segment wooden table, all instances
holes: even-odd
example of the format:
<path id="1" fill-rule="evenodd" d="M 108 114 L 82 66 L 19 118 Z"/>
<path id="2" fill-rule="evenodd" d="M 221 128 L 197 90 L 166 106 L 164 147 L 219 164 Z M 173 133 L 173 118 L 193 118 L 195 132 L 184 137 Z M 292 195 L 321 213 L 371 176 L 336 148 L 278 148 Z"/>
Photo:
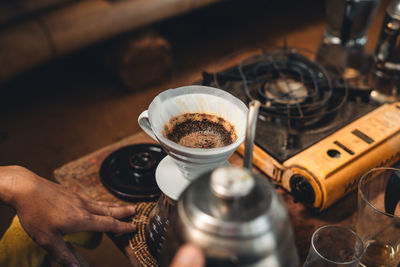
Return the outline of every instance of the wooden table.
<path id="1" fill-rule="evenodd" d="M 81 194 L 83 193 L 96 200 L 125 203 L 109 192 L 102 184 L 99 177 L 99 169 L 104 159 L 111 153 L 121 147 L 133 144 L 142 143 L 154 143 L 154 141 L 143 132 L 140 132 L 107 146 L 66 164 L 54 171 L 55 179 L 66 188 L 74 192 Z M 306 208 L 300 203 L 294 203 L 291 195 L 279 187 L 276 188 L 283 199 L 289 212 L 294 230 L 296 244 L 301 261 L 304 261 L 309 249 L 312 234 L 318 227 L 328 224 L 343 225 L 354 229 L 357 204 L 357 195 L 355 191 L 324 212 L 318 212 Z M 133 266 L 140 266 L 134 252 L 129 244 L 129 236 L 116 237 L 112 235 L 109 235 L 116 245 L 126 254 Z M 229 159 L 230 163 L 235 166 L 241 166 L 242 162 L 242 158 L 238 153 L 234 153 Z"/>

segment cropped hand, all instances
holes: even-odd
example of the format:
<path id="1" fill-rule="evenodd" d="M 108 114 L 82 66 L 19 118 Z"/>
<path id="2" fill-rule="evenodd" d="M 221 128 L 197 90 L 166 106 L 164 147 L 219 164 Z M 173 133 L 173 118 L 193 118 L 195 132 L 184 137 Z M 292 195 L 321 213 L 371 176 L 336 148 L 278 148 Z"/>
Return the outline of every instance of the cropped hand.
<path id="1" fill-rule="evenodd" d="M 178 250 L 170 266 L 171 267 L 204 267 L 205 265 L 205 258 L 204 254 L 200 248 L 194 245 L 190 244 L 185 244 Z"/>
<path id="2" fill-rule="evenodd" d="M 118 220 L 133 215 L 135 211 L 134 207 L 128 206 L 120 206 L 116 204 L 91 200 L 84 196 L 73 193 L 65 189 L 60 185 L 45 179 L 22 167 L 14 166 L 0 167 L 0 189 L 4 188 L 5 183 L 8 189 L 0 193 L 0 199 L 13 207 L 16 211 L 22 226 L 27 233 L 32 239 L 51 253 L 59 263 L 65 266 L 79 266 L 78 261 L 62 238 L 65 234 L 85 231 L 106 232 L 113 232 L 119 234 L 132 232 L 136 230 L 136 226 L 129 223 Z"/>

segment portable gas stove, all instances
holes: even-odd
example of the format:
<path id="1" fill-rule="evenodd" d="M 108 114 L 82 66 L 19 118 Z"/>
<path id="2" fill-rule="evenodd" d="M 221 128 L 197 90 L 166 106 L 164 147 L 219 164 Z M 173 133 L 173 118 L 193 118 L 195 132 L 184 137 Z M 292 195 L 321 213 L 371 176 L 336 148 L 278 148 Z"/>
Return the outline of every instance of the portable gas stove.
<path id="1" fill-rule="evenodd" d="M 357 187 L 357 182 L 362 174 L 373 167 L 392 165 L 400 159 L 400 103 L 379 105 L 369 100 L 370 90 L 348 87 L 345 81 L 330 77 L 338 77 L 327 72 L 323 67 L 312 60 L 313 53 L 304 49 L 283 47 L 270 52 L 263 51 L 246 59 L 236 66 L 214 73 L 204 72 L 202 84 L 224 89 L 247 103 L 253 99 L 258 99 L 262 104 L 258 118 L 253 159 L 254 164 L 275 182 L 293 194 L 295 200 L 320 210 L 325 209 Z M 243 147 L 238 151 L 243 154 Z"/>

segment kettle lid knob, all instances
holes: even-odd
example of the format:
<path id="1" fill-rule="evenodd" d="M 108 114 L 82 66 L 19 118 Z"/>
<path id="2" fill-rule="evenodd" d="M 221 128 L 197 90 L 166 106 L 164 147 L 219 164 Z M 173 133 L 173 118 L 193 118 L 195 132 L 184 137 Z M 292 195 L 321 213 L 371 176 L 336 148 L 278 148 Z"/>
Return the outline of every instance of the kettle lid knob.
<path id="1" fill-rule="evenodd" d="M 250 171 L 249 170 L 237 167 L 223 167 L 215 170 L 211 173 L 210 185 L 211 191 L 215 196 L 221 199 L 234 199 L 244 197 L 250 194 L 253 189 L 255 185 L 255 181 Z"/>

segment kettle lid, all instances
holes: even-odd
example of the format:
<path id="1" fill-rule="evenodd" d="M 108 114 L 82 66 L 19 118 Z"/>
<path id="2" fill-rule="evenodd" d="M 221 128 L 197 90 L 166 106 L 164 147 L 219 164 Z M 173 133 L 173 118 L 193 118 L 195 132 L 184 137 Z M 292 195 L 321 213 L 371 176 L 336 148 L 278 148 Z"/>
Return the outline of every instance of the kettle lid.
<path id="1" fill-rule="evenodd" d="M 271 184 L 264 179 L 257 176 L 247 169 L 235 167 L 223 167 L 204 174 L 190 184 L 182 194 L 178 201 L 177 207 L 178 215 L 185 218 L 191 225 L 199 230 L 207 232 L 214 235 L 229 237 L 250 237 L 259 235 L 269 230 L 277 221 L 286 219 L 286 211 Z"/>
<path id="2" fill-rule="evenodd" d="M 217 197 L 221 199 L 232 200 L 242 198 L 247 196 L 251 193 L 255 186 L 255 182 L 250 172 L 244 169 L 231 167 L 232 168 L 221 168 L 217 169 L 211 173 L 210 182 L 210 188 L 212 193 Z"/>

